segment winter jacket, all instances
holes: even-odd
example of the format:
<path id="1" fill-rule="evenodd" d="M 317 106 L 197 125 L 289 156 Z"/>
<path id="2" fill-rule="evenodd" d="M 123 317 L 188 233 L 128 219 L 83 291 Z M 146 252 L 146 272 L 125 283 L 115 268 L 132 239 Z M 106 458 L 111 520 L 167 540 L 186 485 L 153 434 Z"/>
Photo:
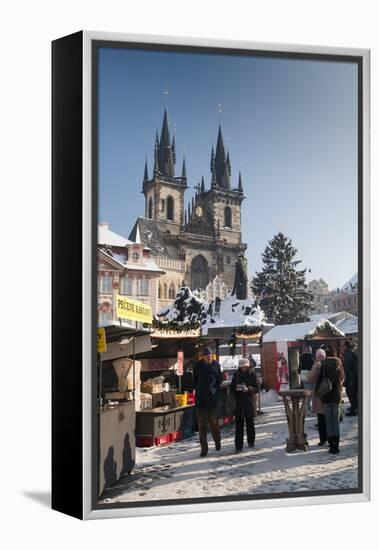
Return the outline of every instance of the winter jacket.
<path id="1" fill-rule="evenodd" d="M 357 355 L 354 351 L 350 349 L 346 349 L 344 353 L 343 364 L 345 376 L 345 385 L 348 391 L 357 391 L 358 381 L 358 360 Z"/>
<path id="2" fill-rule="evenodd" d="M 302 370 L 311 371 L 312 368 L 314 363 L 314 358 L 311 353 L 306 352 L 302 354 L 301 354 L 299 362 L 298 372 L 300 375 Z"/>
<path id="3" fill-rule="evenodd" d="M 320 376 L 321 362 L 315 361 L 313 365 L 312 369 L 309 374 L 308 381 L 315 384 Z M 316 396 L 313 388 L 312 393 L 312 411 L 316 414 L 323 414 L 323 406 L 320 398 Z"/>
<path id="4" fill-rule="evenodd" d="M 341 400 L 344 377 L 344 372 L 341 360 L 337 357 L 327 357 L 321 364 L 319 376 L 315 385 L 315 391 L 317 394 L 317 389 L 321 382 L 324 375 L 324 368 L 325 370 L 325 376 L 332 382 L 332 390 L 320 399 L 323 404 L 339 404 Z"/>
<path id="5" fill-rule="evenodd" d="M 239 368 L 237 372 L 233 376 L 231 384 L 231 391 L 236 395 L 236 410 L 235 412 L 236 416 L 242 416 L 248 418 L 256 417 L 256 400 L 255 395 L 258 391 L 258 386 L 256 374 L 249 370 L 245 372 Z M 237 391 L 237 385 L 244 384 L 249 388 L 249 392 Z"/>
<path id="6" fill-rule="evenodd" d="M 221 381 L 221 371 L 219 363 L 217 361 L 213 361 L 209 364 L 202 360 L 195 365 L 193 372 L 195 393 L 195 404 L 197 408 L 205 410 L 206 409 L 214 409 L 217 405 L 219 396 Z"/>

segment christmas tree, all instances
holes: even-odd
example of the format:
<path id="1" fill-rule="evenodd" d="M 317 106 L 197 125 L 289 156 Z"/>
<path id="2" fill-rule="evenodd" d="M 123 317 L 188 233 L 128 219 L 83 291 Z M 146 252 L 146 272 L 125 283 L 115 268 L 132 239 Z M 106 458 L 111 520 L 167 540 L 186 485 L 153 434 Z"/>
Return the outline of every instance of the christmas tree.
<path id="1" fill-rule="evenodd" d="M 302 260 L 294 260 L 297 251 L 292 244 L 292 240 L 279 232 L 268 244 L 262 255 L 263 268 L 252 280 L 251 287 L 269 321 L 278 325 L 283 324 L 289 324 L 308 320 L 307 314 L 312 302 L 311 293 L 307 291 L 305 276 L 306 269 L 300 270 L 295 269 Z"/>

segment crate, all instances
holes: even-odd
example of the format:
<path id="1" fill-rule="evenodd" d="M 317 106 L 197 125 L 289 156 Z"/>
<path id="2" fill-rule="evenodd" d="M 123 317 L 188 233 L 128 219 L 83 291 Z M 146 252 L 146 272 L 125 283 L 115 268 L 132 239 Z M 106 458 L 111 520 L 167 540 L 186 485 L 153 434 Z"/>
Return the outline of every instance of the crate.
<path id="1" fill-rule="evenodd" d="M 183 434 L 183 438 L 186 439 L 192 437 L 195 433 L 195 432 L 192 426 L 188 426 L 190 427 L 185 427 L 182 432 Z"/>
<path id="2" fill-rule="evenodd" d="M 171 442 L 180 441 L 182 438 L 183 440 L 183 432 L 181 431 L 177 431 L 170 434 L 170 440 Z"/>
<path id="3" fill-rule="evenodd" d="M 136 446 L 139 447 L 150 447 L 154 445 L 154 436 L 152 435 L 136 435 Z"/>
<path id="4" fill-rule="evenodd" d="M 155 437 L 154 442 L 156 446 L 159 446 L 167 444 L 171 442 L 171 438 L 170 434 L 165 434 L 167 435 L 162 435 Z"/>

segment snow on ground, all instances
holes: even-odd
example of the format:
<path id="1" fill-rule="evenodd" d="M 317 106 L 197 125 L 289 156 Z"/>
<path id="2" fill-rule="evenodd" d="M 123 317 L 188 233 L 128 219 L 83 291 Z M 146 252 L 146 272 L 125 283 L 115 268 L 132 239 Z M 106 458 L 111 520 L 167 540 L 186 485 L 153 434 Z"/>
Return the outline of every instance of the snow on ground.
<path id="1" fill-rule="evenodd" d="M 264 413 L 256 418 L 256 441 L 254 449 L 246 446 L 241 454 L 234 454 L 234 424 L 221 428 L 222 440 L 222 448 L 220 452 L 215 451 L 213 442 L 209 434 L 209 452 L 206 458 L 199 458 L 200 450 L 197 433 L 194 437 L 167 446 L 144 449 L 137 449 L 136 466 L 132 474 L 123 478 L 102 495 L 101 503 L 131 502 L 206 497 L 269 494 L 288 492 L 299 492 L 313 490 L 332 490 L 358 488 L 358 458 L 357 417 L 346 417 L 341 425 L 341 453 L 336 456 L 329 455 L 327 446 L 317 447 L 318 432 L 315 426 L 317 416 L 306 417 L 306 427 L 310 448 L 309 452 L 296 451 L 292 453 L 285 452 L 287 425 L 283 402 L 268 398 L 262 409 Z"/>

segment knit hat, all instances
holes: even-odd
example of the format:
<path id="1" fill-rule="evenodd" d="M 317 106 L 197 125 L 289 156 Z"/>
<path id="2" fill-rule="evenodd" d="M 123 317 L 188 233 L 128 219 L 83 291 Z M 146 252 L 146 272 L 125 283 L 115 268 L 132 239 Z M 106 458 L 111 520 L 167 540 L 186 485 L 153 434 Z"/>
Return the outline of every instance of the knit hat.
<path id="1" fill-rule="evenodd" d="M 203 355 L 212 355 L 212 351 L 209 347 L 205 347 L 203 351 Z"/>
<path id="2" fill-rule="evenodd" d="M 250 366 L 250 363 L 248 359 L 246 358 L 241 358 L 238 363 L 238 366 L 241 367 L 246 366 Z"/>
<path id="3" fill-rule="evenodd" d="M 318 361 L 322 361 L 326 358 L 326 354 L 324 349 L 320 348 L 316 350 L 316 360 Z"/>

